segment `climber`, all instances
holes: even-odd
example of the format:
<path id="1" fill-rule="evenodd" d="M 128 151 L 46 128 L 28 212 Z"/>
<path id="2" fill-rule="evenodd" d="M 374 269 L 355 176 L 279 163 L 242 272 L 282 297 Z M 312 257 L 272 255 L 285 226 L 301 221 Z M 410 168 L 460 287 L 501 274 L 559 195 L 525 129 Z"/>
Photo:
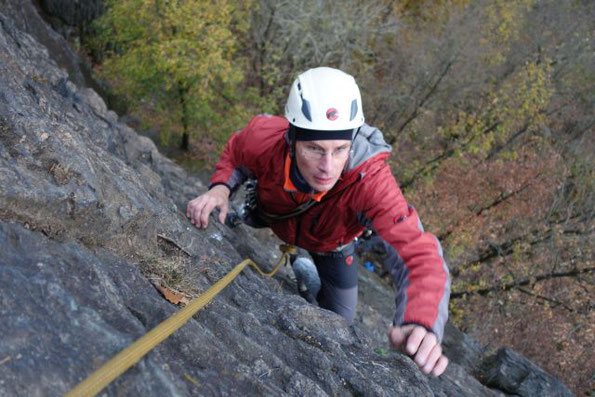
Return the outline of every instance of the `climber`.
<path id="1" fill-rule="evenodd" d="M 297 258 L 293 264 L 301 294 L 317 301 L 320 307 L 334 311 L 352 323 L 357 305 L 357 258 L 354 254 L 354 242 L 366 227 L 371 228 L 399 254 L 399 269 L 393 273 L 396 292 L 396 313 L 388 334 L 390 343 L 410 356 L 424 373 L 439 376 L 444 372 L 449 360 L 442 354 L 441 341 L 447 316 L 450 282 L 449 274 L 439 241 L 431 234 L 424 231 L 415 209 L 406 202 L 385 160 L 389 157 L 391 146 L 386 143 L 380 131 L 364 123 L 360 91 L 353 77 L 337 69 L 318 67 L 300 74 L 291 87 L 285 110 L 285 118 L 263 115 L 255 116 L 245 128 L 230 137 L 216 166 L 208 191 L 187 203 L 187 215 L 197 228 L 207 228 L 211 211 L 217 208 L 219 221 L 224 223 L 230 209 L 230 197 L 248 178 L 257 179 L 255 203 L 250 218 L 270 227 L 280 239 L 308 251 L 314 262 L 306 257 Z"/>

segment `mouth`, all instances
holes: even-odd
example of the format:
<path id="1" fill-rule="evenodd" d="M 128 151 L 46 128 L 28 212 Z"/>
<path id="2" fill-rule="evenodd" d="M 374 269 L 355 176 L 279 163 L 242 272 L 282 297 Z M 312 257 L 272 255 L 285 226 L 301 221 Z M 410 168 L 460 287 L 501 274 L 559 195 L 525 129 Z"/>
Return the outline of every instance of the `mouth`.
<path id="1" fill-rule="evenodd" d="M 327 178 L 317 177 L 315 176 L 314 178 L 316 182 L 323 185 L 331 183 L 333 180 L 333 178 L 331 177 Z"/>

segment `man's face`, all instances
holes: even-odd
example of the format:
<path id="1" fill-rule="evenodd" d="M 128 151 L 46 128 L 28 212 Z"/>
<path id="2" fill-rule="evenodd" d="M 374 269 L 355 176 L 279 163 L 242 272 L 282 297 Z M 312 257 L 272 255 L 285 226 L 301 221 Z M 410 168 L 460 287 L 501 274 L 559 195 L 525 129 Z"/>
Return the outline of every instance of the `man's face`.
<path id="1" fill-rule="evenodd" d="M 301 174 L 311 187 L 317 191 L 321 192 L 330 190 L 338 180 L 348 159 L 351 146 L 351 142 L 346 140 L 319 140 L 315 141 L 296 141 L 296 158 L 297 166 Z"/>

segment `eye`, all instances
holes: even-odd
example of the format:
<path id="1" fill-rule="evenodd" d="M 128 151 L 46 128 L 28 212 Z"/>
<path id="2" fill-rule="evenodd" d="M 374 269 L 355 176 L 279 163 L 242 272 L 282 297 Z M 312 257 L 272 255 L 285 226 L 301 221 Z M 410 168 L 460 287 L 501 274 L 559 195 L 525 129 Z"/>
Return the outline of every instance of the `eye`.
<path id="1" fill-rule="evenodd" d="M 312 145 L 307 148 L 313 152 L 318 153 L 316 154 L 324 153 L 324 150 L 323 150 L 319 147 Z"/>

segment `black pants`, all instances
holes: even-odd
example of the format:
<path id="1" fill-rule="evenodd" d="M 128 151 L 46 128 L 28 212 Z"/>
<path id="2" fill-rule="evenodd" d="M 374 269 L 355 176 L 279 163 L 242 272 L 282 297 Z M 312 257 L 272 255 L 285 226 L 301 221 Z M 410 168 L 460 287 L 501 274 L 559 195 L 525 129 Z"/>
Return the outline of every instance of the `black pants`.
<path id="1" fill-rule="evenodd" d="M 354 252 L 355 248 L 355 244 L 351 243 L 341 251 L 325 253 L 314 253 L 310 252 L 321 280 L 321 287 L 320 291 L 316 297 L 320 307 L 327 309 L 339 314 L 346 319 L 348 323 L 352 323 L 357 309 L 358 279 L 357 275 L 358 259 Z"/>
<path id="2" fill-rule="evenodd" d="M 351 324 L 355 315 L 357 307 L 358 281 L 357 274 L 358 260 L 355 254 L 355 243 L 353 242 L 341 250 L 325 253 L 309 253 L 313 260 L 321 281 L 321 288 L 316 298 L 320 307 L 330 310 L 342 316 Z M 240 215 L 241 220 L 246 224 L 255 228 L 262 228 L 268 226 L 267 222 L 259 215 L 255 198 L 256 185 L 254 181 L 247 191 L 247 196 L 243 211 Z M 298 258 L 294 256 L 292 261 Z"/>

